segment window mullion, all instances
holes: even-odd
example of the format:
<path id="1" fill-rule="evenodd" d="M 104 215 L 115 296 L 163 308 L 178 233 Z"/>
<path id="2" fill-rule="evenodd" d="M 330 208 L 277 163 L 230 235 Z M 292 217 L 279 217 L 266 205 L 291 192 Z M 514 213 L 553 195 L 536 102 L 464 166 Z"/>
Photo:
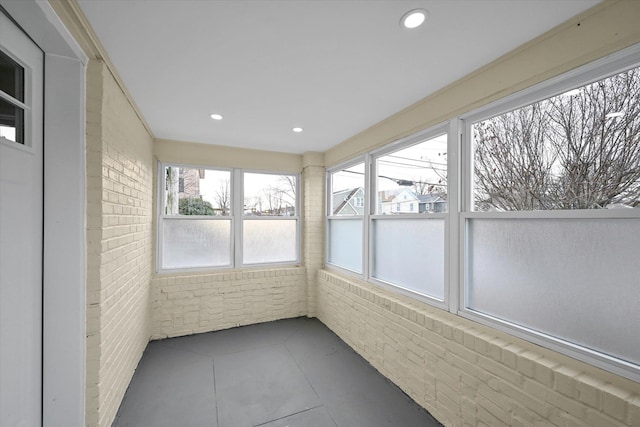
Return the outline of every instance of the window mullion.
<path id="1" fill-rule="evenodd" d="M 237 268 L 242 266 L 242 240 L 243 224 L 244 202 L 243 179 L 242 170 L 238 169 L 233 169 L 232 178 L 232 208 L 231 217 L 233 230 L 232 249 L 234 262 L 233 267 Z"/>
<path id="2" fill-rule="evenodd" d="M 445 302 L 450 312 L 457 313 L 459 308 L 459 296 L 462 292 L 460 279 L 459 262 L 461 258 L 461 248 L 458 243 L 460 239 L 460 230 L 461 192 L 464 183 L 461 179 L 461 150 L 462 138 L 460 120 L 454 118 L 449 125 L 447 151 L 448 155 L 447 162 L 447 198 L 449 203 L 448 218 L 445 228 L 445 269 L 445 294 L 449 299 Z"/>
<path id="3" fill-rule="evenodd" d="M 364 183 L 365 189 L 365 195 L 363 217 L 363 233 L 362 272 L 364 280 L 369 280 L 371 276 L 370 268 L 371 262 L 371 255 L 370 222 L 370 218 L 374 204 L 373 190 L 375 192 L 375 186 L 372 182 L 374 175 L 372 172 L 372 156 L 368 154 L 365 157 L 365 179 Z"/>
<path id="4" fill-rule="evenodd" d="M 157 228 L 156 233 L 156 272 L 160 271 L 162 263 L 163 248 L 162 250 L 164 219 L 164 209 L 166 194 L 164 189 L 166 177 L 165 174 L 165 164 L 160 161 L 156 162 L 157 172 L 157 192 L 158 196 L 156 201 L 157 217 L 158 219 L 156 227 Z"/>

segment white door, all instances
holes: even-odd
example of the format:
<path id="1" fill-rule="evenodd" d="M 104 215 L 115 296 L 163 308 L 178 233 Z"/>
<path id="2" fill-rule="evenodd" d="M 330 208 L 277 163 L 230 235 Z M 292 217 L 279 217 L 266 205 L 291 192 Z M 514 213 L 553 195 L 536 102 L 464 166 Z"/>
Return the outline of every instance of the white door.
<path id="1" fill-rule="evenodd" d="M 42 101 L 43 81 L 43 52 L 8 18 L 0 12 L 0 426 L 41 426 L 42 400 L 42 247 L 43 225 L 43 124 Z"/>

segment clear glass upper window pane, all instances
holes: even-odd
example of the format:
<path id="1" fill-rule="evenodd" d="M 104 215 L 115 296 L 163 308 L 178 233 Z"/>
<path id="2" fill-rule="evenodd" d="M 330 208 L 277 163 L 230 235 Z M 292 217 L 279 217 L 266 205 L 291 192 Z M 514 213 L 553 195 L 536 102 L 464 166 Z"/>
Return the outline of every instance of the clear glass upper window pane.
<path id="1" fill-rule="evenodd" d="M 474 142 L 474 191 L 475 209 L 480 211 L 501 210 L 509 211 L 526 210 L 593 209 L 640 206 L 640 68 L 635 68 L 545 100 L 472 124 Z"/>
<path id="2" fill-rule="evenodd" d="M 377 187 L 376 214 L 430 213 L 447 212 L 448 208 L 447 199 L 447 135 L 445 134 L 380 157 L 376 161 L 377 178 L 376 183 Z"/>
<path id="3" fill-rule="evenodd" d="M 0 89 L 8 95 L 24 103 L 24 68 L 17 63 L 8 56 L 2 52 L 0 52 Z"/>
<path id="4" fill-rule="evenodd" d="M 295 175 L 285 175 L 254 173 L 244 173 L 244 215 L 251 216 L 296 216 L 296 202 L 297 198 L 296 193 L 297 184 Z"/>
<path id="5" fill-rule="evenodd" d="M 164 215 L 192 215 L 225 216 L 230 215 L 231 207 L 231 175 L 229 171 L 224 171 L 200 168 L 194 168 L 175 166 L 166 166 L 164 172 L 164 188 L 165 194 Z"/>
<path id="6" fill-rule="evenodd" d="M 331 174 L 331 206 L 330 215 L 336 215 L 347 216 L 364 215 L 365 185 L 365 167 L 363 162 L 354 166 L 335 172 Z"/>

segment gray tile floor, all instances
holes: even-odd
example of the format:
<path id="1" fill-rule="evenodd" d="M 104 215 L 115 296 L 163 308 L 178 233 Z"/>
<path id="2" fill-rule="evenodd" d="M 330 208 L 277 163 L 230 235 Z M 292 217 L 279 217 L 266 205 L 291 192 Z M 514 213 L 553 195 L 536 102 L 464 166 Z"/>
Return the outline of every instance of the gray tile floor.
<path id="1" fill-rule="evenodd" d="M 297 318 L 215 332 L 151 342 L 146 350 L 123 400 L 113 426 L 160 427 L 255 427 L 367 427 L 386 426 L 419 427 L 441 426 L 438 422 L 380 374 L 317 319 Z"/>

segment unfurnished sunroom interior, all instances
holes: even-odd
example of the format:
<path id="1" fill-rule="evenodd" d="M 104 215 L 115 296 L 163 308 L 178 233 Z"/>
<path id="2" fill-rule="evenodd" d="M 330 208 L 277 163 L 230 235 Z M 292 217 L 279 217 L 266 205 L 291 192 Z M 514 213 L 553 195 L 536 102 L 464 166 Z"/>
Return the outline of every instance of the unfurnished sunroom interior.
<path id="1" fill-rule="evenodd" d="M 17 326 L 26 319 L 11 316 L 9 280 L 2 273 L 2 341 L 26 334 L 38 345 L 24 359 L 3 347 L 0 421 L 24 420 L 25 425 L 111 426 L 148 342 L 297 317 L 315 317 L 444 426 L 640 426 L 640 316 L 637 307 L 640 284 L 640 2 L 628 0 L 419 1 L 183 1 L 1 0 L 0 63 L 26 91 L 19 93 L 1 81 L 2 123 L 2 155 L 36 156 L 38 133 L 27 126 L 43 119 L 42 187 L 43 235 L 37 236 L 43 255 L 37 308 L 24 313 L 35 330 Z M 19 27 L 45 54 L 40 71 L 13 51 L 10 26 Z M 21 217 L 14 210 L 8 162 L 2 162 L 2 220 Z M 401 18 L 411 10 L 422 10 L 427 18 L 419 28 L 403 28 Z M 2 268 L 20 277 L 21 262 L 3 245 Z M 44 98 L 40 110 L 28 100 L 38 89 Z M 8 375 L 17 359 L 28 374 Z"/>

